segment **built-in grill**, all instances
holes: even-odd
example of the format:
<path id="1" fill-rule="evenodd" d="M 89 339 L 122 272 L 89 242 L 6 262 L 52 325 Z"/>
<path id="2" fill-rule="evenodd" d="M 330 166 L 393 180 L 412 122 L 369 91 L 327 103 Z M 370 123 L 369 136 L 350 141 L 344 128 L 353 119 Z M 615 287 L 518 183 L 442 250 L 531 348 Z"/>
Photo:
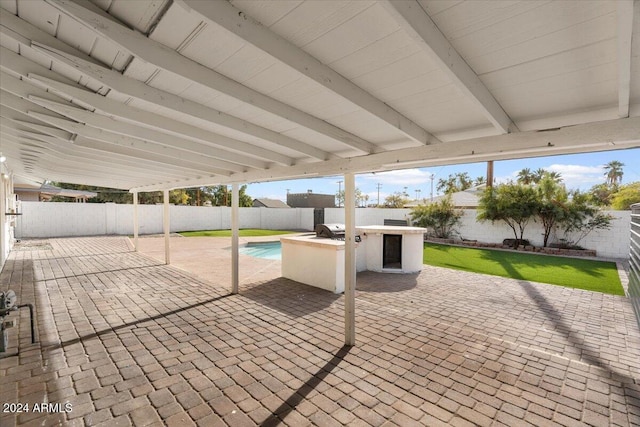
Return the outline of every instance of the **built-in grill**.
<path id="1" fill-rule="evenodd" d="M 345 240 L 346 228 L 344 224 L 318 224 L 315 229 L 316 235 L 318 237 L 329 238 L 335 240 Z M 360 241 L 360 236 L 356 236 L 355 240 L 358 242 Z"/>

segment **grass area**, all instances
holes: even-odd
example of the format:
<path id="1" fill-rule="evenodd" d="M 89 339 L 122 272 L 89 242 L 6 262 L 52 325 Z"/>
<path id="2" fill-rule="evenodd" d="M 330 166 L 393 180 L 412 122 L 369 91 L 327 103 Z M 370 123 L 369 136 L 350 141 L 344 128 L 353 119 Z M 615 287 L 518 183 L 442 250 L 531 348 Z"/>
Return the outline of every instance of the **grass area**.
<path id="1" fill-rule="evenodd" d="M 625 295 L 618 275 L 615 263 L 591 260 L 522 253 L 460 247 L 428 243 L 424 243 L 423 260 L 424 264 L 529 281 L 539 282 L 616 295 Z"/>
<path id="2" fill-rule="evenodd" d="M 268 236 L 288 234 L 297 233 L 293 231 L 279 230 L 251 229 L 239 229 L 239 237 L 247 237 Z M 204 230 L 200 231 L 192 231 L 180 232 L 179 234 L 185 237 L 199 237 L 203 236 L 212 237 L 231 237 L 231 230 Z"/>

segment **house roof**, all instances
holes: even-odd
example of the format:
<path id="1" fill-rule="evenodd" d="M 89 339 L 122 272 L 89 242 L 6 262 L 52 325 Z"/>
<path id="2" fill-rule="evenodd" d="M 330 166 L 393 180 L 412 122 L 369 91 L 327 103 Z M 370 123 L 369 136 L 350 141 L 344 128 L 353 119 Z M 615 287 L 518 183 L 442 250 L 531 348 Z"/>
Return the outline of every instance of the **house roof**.
<path id="1" fill-rule="evenodd" d="M 459 192 L 452 193 L 449 195 L 444 195 L 438 196 L 433 198 L 433 201 L 427 200 L 426 203 L 435 203 L 449 196 L 451 197 L 451 200 L 454 206 L 458 208 L 476 208 L 479 204 L 479 193 L 472 191 L 461 191 Z"/>
<path id="2" fill-rule="evenodd" d="M 495 2 L 490 0 L 467 2 L 395 1 L 331 1 L 304 0 L 287 2 L 160 0 L 74 2 L 70 0 L 2 1 L 0 52 L 0 135 L 8 166 L 17 176 L 145 191 L 200 185 L 254 182 L 304 177 L 640 147 L 640 4 L 630 1 Z"/>
<path id="3" fill-rule="evenodd" d="M 38 187 L 14 186 L 14 192 L 36 193 L 49 195 L 54 196 L 58 196 L 80 198 L 90 198 L 98 196 L 96 192 L 85 191 L 81 190 L 65 189 L 49 185 L 44 185 Z"/>
<path id="4" fill-rule="evenodd" d="M 254 199 L 254 206 L 256 202 L 257 202 L 263 206 L 269 208 L 291 208 L 287 204 L 280 200 L 275 199 L 261 198 L 256 198 L 258 199 Z"/>

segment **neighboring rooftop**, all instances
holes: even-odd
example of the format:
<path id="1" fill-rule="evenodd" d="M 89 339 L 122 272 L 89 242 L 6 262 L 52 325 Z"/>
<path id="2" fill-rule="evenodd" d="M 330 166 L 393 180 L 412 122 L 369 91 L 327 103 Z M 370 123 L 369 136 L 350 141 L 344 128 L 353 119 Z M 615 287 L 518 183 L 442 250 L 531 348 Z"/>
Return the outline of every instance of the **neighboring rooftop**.
<path id="1" fill-rule="evenodd" d="M 277 199 L 261 198 L 257 198 L 253 200 L 253 207 L 257 207 L 278 208 L 289 208 L 291 207 L 282 201 Z"/>
<path id="2" fill-rule="evenodd" d="M 335 207 L 335 195 L 331 194 L 327 194 L 313 193 L 311 189 L 304 193 L 287 193 L 287 204 L 292 207 L 302 207 L 325 208 L 330 208 Z"/>
<path id="3" fill-rule="evenodd" d="M 39 187 L 22 185 L 18 186 L 14 186 L 14 191 L 18 196 L 20 200 L 30 200 L 49 201 L 55 196 L 57 196 L 75 199 L 77 201 L 85 201 L 90 198 L 96 197 L 97 193 L 95 192 L 78 190 L 66 189 L 61 188 L 45 184 L 44 184 Z M 36 196 L 31 198 L 30 195 Z"/>

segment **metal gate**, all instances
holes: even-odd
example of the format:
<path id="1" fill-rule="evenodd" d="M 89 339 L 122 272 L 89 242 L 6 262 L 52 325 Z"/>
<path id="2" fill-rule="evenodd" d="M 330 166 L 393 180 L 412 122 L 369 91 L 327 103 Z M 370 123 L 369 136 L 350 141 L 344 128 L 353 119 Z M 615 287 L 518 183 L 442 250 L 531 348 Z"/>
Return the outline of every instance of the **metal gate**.
<path id="1" fill-rule="evenodd" d="M 633 306 L 638 324 L 640 327 L 640 202 L 631 206 L 632 211 L 631 218 L 630 260 L 629 281 L 628 289 L 629 297 Z"/>
<path id="2" fill-rule="evenodd" d="M 315 231 L 315 227 L 319 224 L 324 224 L 324 208 L 314 208 L 314 229 Z"/>

